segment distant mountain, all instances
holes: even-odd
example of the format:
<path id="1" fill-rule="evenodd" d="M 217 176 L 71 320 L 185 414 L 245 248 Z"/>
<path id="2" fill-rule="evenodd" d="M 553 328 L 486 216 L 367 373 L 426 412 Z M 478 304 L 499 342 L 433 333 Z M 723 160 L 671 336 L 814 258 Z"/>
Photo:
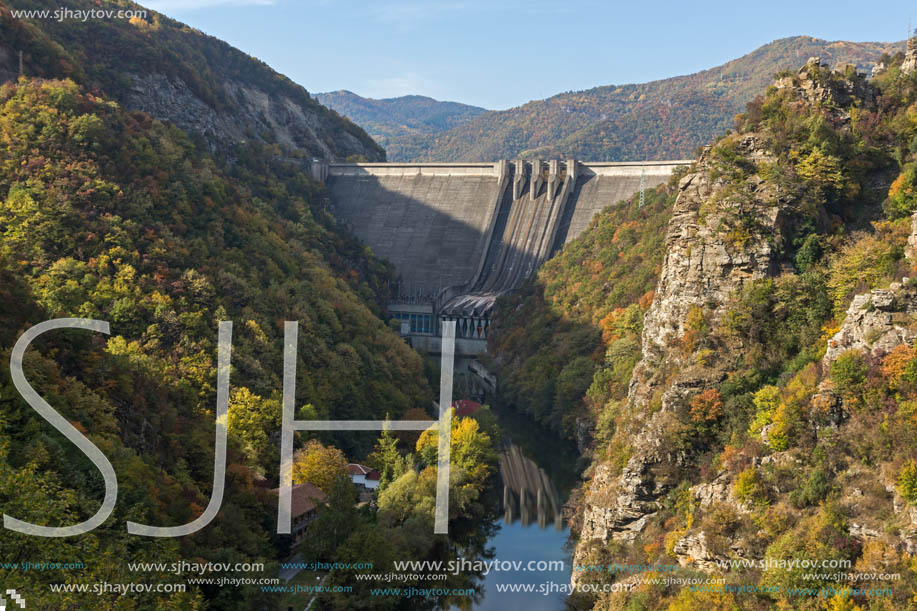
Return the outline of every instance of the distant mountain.
<path id="1" fill-rule="evenodd" d="M 733 117 L 772 82 L 775 73 L 787 69 L 797 69 L 813 55 L 832 65 L 851 63 L 861 70 L 869 70 L 883 54 L 903 51 L 905 43 L 831 42 L 804 36 L 776 40 L 736 60 L 698 73 L 640 84 L 603 86 L 583 91 L 565 93 L 504 111 L 488 112 L 442 133 L 415 136 L 409 141 L 397 143 L 402 155 L 412 151 L 410 158 L 419 161 L 485 161 L 517 157 L 570 157 L 593 160 L 635 160 L 691 157 L 697 147 L 710 141 L 732 127 Z M 373 132 L 358 116 L 350 117 Z"/>
<path id="2" fill-rule="evenodd" d="M 413 95 L 384 99 L 364 98 L 350 91 L 342 90 L 333 92 L 314 94 L 318 101 L 350 119 L 367 130 L 374 139 L 387 149 L 389 161 L 408 161 L 425 152 L 426 140 L 429 136 L 441 133 L 467 123 L 472 119 L 486 112 L 484 108 L 454 102 L 440 101 L 424 96 Z"/>
<path id="3" fill-rule="evenodd" d="M 0 83 L 17 78 L 20 51 L 26 77 L 69 78 L 86 87 L 111 97 L 131 110 L 141 110 L 204 138 L 214 151 L 254 141 L 282 147 L 284 157 L 384 160 L 385 151 L 355 124 L 316 102 L 305 89 L 256 59 L 222 41 L 151 10 L 145 19 L 53 19 L 61 4 L 55 0 L 0 0 Z M 125 2 L 100 3 L 93 0 L 71 0 L 66 7 L 71 10 L 144 10 L 136 4 Z M 13 10 L 46 11 L 53 17 L 29 19 L 14 18 Z"/>

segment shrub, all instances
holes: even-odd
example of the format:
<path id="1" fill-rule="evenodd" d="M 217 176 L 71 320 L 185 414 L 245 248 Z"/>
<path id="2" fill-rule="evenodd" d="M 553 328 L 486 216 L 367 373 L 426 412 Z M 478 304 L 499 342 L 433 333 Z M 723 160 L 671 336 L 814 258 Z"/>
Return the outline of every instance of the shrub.
<path id="1" fill-rule="evenodd" d="M 867 367 L 861 354 L 857 351 L 850 350 L 841 354 L 830 367 L 830 375 L 836 389 L 843 397 L 856 399 L 861 396 L 866 379 Z"/>
<path id="2" fill-rule="evenodd" d="M 771 448 L 777 451 L 783 451 L 789 448 L 790 444 L 798 438 L 803 428 L 805 411 L 818 383 L 818 374 L 814 363 L 811 363 L 798 372 L 786 385 L 781 393 L 781 400 L 774 413 L 772 420 L 773 426 L 768 435 L 768 443 Z"/>
<path id="3" fill-rule="evenodd" d="M 892 390 L 908 390 L 917 387 L 917 349 L 903 344 L 894 348 L 883 360 L 881 366 L 881 372 Z"/>
<path id="4" fill-rule="evenodd" d="M 692 399 L 690 415 L 692 422 L 699 423 L 705 423 L 715 421 L 723 415 L 723 403 L 722 398 L 718 390 L 710 388 L 705 390 L 698 394 Z"/>
<path id="5" fill-rule="evenodd" d="M 808 474 L 808 476 L 799 488 L 791 492 L 790 499 L 794 506 L 801 509 L 810 506 L 815 505 L 827 496 L 831 489 L 831 481 L 829 473 L 822 468 L 816 467 Z"/>
<path id="6" fill-rule="evenodd" d="M 917 502 L 917 465 L 914 460 L 909 460 L 903 467 L 899 473 L 897 480 L 897 488 L 899 493 L 907 500 L 912 503 Z"/>
<path id="7" fill-rule="evenodd" d="M 686 354 L 692 353 L 703 341 L 709 333 L 709 323 L 702 308 L 694 304 L 689 310 L 686 316 L 685 325 L 686 331 L 682 339 L 682 345 Z"/>
<path id="8" fill-rule="evenodd" d="M 771 423 L 775 413 L 780 403 L 780 393 L 778 387 L 771 385 L 766 385 L 757 391 L 754 395 L 754 403 L 756 410 L 754 420 L 749 429 L 752 434 L 760 432 L 763 427 Z"/>
<path id="9" fill-rule="evenodd" d="M 749 467 L 738 474 L 734 484 L 733 493 L 740 502 L 750 505 L 757 504 L 766 503 L 765 491 L 761 481 L 760 475 L 754 467 Z"/>
<path id="10" fill-rule="evenodd" d="M 805 272 L 819 260 L 823 253 L 823 249 L 819 235 L 813 233 L 807 236 L 798 250 L 795 259 L 796 266 L 801 273 Z"/>
<path id="11" fill-rule="evenodd" d="M 917 210 L 917 162 L 912 162 L 903 166 L 902 171 L 890 187 L 885 208 L 887 213 L 893 218 L 899 218 L 908 216 Z"/>
<path id="12" fill-rule="evenodd" d="M 879 286 L 882 282 L 891 280 L 896 270 L 896 264 L 903 256 L 903 250 L 909 231 L 906 221 L 895 223 L 877 223 L 878 235 L 863 235 L 843 247 L 831 260 L 828 282 L 828 290 L 837 312 L 842 313 L 853 294 Z"/>

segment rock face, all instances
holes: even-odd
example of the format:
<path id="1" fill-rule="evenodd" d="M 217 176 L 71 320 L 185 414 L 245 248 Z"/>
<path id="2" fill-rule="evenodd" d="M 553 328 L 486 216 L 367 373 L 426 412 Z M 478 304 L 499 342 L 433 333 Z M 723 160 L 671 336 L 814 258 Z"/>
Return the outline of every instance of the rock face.
<path id="1" fill-rule="evenodd" d="M 830 69 L 817 57 L 812 57 L 799 71 L 800 78 L 785 77 L 777 80 L 774 86 L 778 89 L 792 89 L 796 97 L 805 101 L 812 106 L 825 105 L 833 108 L 837 117 L 845 121 L 849 121 L 849 114 L 838 108 L 849 105 L 854 99 L 869 102 L 873 99 L 873 91 L 864 78 L 834 79 L 819 78 L 820 73 L 827 73 Z"/>
<path id="2" fill-rule="evenodd" d="M 877 289 L 854 297 L 840 329 L 829 341 L 822 365 L 827 367 L 845 351 L 854 350 L 877 355 L 888 353 L 900 344 L 912 344 L 917 338 L 917 283 L 905 277 L 901 282 L 893 283 L 886 289 Z M 905 252 L 906 257 L 913 262 L 917 259 L 917 213 L 911 218 L 911 231 Z"/>
<path id="3" fill-rule="evenodd" d="M 702 215 L 702 205 L 716 193 L 718 185 L 710 179 L 711 169 L 706 152 L 699 162 L 697 171 L 684 177 L 679 184 L 680 191 L 669 227 L 666 243 L 667 252 L 654 301 L 645 319 L 642 339 L 643 359 L 637 369 L 642 374 L 665 358 L 674 343 L 685 334 L 686 313 L 693 307 L 709 309 L 723 303 L 744 281 L 774 272 L 772 257 L 774 244 L 765 239 L 753 240 L 739 248 L 734 247 L 717 227 L 733 211 L 727 201 L 718 209 Z M 754 175 L 747 184 L 756 194 L 758 201 L 752 212 L 772 236 L 776 234 L 780 220 L 774 192 L 761 191 L 765 181 Z M 738 144 L 741 152 L 756 163 L 772 160 L 755 136 L 745 136 Z M 635 375 L 631 390 L 639 390 L 641 375 Z"/>
<path id="4" fill-rule="evenodd" d="M 902 73 L 906 74 L 910 74 L 917 70 L 917 37 L 913 37 L 908 40 L 904 61 L 902 64 L 901 69 Z"/>
<path id="5" fill-rule="evenodd" d="M 585 559 L 596 540 L 633 541 L 659 507 L 660 498 L 677 484 L 693 457 L 682 433 L 689 430 L 691 400 L 699 393 L 717 385 L 727 376 L 726 365 L 745 352 L 741 339 L 706 333 L 724 326 L 723 318 L 737 293 L 749 282 L 779 275 L 786 265 L 782 254 L 796 212 L 795 203 L 762 175 L 775 159 L 762 138 L 753 133 L 731 135 L 703 152 L 692 171 L 681 180 L 665 242 L 666 253 L 654 299 L 644 319 L 641 360 L 633 370 L 627 401 L 627 440 L 630 452 L 624 468 L 616 469 L 610 464 L 598 464 L 583 503 L 582 527 L 574 561 Z M 822 108 L 841 124 L 850 120 L 843 106 L 855 99 L 868 102 L 874 96 L 862 76 L 846 73 L 839 78 L 814 57 L 796 76 L 780 79 L 777 84 L 803 103 Z M 708 544 L 717 533 L 686 532 L 673 551 L 687 562 L 703 568 L 713 568 L 718 557 Z M 727 504 L 741 515 L 745 510 L 732 496 L 731 483 L 727 477 L 693 489 L 696 500 L 703 505 Z M 843 420 L 842 410 L 832 408 L 837 401 L 825 391 L 826 426 Z M 875 339 L 865 326 L 862 330 L 847 329 L 851 344 Z M 891 313 L 880 309 L 881 314 L 870 315 L 870 325 L 893 324 L 896 319 Z M 881 307 L 889 308 L 897 301 L 875 296 Z M 886 330 L 897 342 L 904 332 Z M 731 542 L 731 554 L 746 555 Z M 704 358 L 704 353 L 716 354 L 715 358 Z"/>
<path id="6" fill-rule="evenodd" d="M 697 364 L 693 352 L 684 348 L 685 336 L 691 329 L 691 317 L 701 315 L 712 324 L 719 319 L 729 298 L 747 282 L 779 272 L 775 256 L 783 238 L 784 208 L 776 192 L 755 171 L 744 181 L 743 192 L 753 194 L 751 201 L 733 201 L 725 190 L 728 181 L 716 177 L 714 150 L 703 152 L 693 172 L 682 179 L 666 239 L 666 254 L 654 300 L 644 320 L 642 340 L 643 355 L 634 372 L 628 394 L 628 408 L 635 418 L 631 425 L 632 453 L 625 467 L 618 473 L 608 464 L 598 464 L 586 498 L 580 542 L 594 539 L 632 541 L 657 509 L 657 500 L 676 483 L 666 473 L 687 463 L 690 457 L 670 441 L 672 433 L 682 427 L 676 416 L 697 392 L 720 381 L 724 374 L 717 369 Z M 734 150 L 757 167 L 773 159 L 755 135 L 735 136 Z M 706 563 L 714 559 L 703 551 L 704 540 L 681 541 L 685 554 Z M 739 214 L 754 218 L 753 229 L 739 239 L 727 230 Z M 719 201 L 715 207 L 706 205 L 712 198 Z"/>
<path id="7" fill-rule="evenodd" d="M 305 105 L 285 95 L 269 93 L 255 85 L 229 79 L 221 84 L 229 102 L 224 109 L 218 111 L 198 98 L 189 86 L 179 78 L 158 74 L 135 75 L 130 76 L 131 86 L 125 100 L 126 106 L 149 113 L 153 117 L 169 121 L 186 130 L 204 136 L 212 148 L 223 148 L 255 140 L 276 142 L 288 150 L 301 152 L 308 156 L 329 159 L 344 158 L 351 155 L 359 155 L 369 160 L 384 160 L 384 153 L 368 147 L 353 134 L 343 129 L 333 129 L 322 109 Z"/>
<path id="8" fill-rule="evenodd" d="M 887 289 L 879 289 L 854 297 L 840 330 L 830 339 L 823 363 L 828 365 L 836 360 L 839 355 L 848 350 L 861 351 L 875 355 L 887 353 L 900 344 L 910 344 L 917 340 L 917 331 L 913 324 L 917 319 L 917 287 L 907 280 L 903 283 L 894 283 Z"/>
<path id="9" fill-rule="evenodd" d="M 716 567 L 716 560 L 725 560 L 709 550 L 704 531 L 696 534 L 686 536 L 677 541 L 673 548 L 673 552 L 679 559 L 679 565 L 686 566 L 693 564 L 702 569 L 707 570 L 714 570 Z"/>

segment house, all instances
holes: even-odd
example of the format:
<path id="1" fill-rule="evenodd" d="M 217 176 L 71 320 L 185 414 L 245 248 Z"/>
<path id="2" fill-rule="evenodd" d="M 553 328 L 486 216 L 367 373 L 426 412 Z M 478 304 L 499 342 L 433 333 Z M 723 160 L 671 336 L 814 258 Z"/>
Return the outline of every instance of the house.
<path id="1" fill-rule="evenodd" d="M 347 465 L 347 469 L 354 485 L 363 487 L 370 490 L 374 490 L 378 488 L 381 475 L 378 471 L 356 463 L 351 463 Z"/>
<path id="2" fill-rule="evenodd" d="M 365 477 L 365 487 L 370 490 L 374 490 L 378 488 L 380 483 L 381 474 L 377 471 L 373 469 L 368 472 Z"/>
<path id="3" fill-rule="evenodd" d="M 316 516 L 318 507 L 326 502 L 327 497 L 319 488 L 308 482 L 292 486 L 291 498 L 291 535 L 293 539 L 293 545 L 298 545 L 304 537 L 306 529 Z M 279 495 L 279 487 L 270 491 Z"/>

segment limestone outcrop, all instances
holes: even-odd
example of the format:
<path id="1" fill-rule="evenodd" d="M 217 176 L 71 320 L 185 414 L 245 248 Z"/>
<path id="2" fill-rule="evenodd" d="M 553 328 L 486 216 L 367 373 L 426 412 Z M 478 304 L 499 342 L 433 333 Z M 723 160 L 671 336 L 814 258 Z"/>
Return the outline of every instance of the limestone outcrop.
<path id="1" fill-rule="evenodd" d="M 912 344 L 917 338 L 917 282 L 905 277 L 901 282 L 892 283 L 887 289 L 877 289 L 855 296 L 849 307 L 841 327 L 830 339 L 823 362 L 826 368 L 844 352 L 850 350 L 862 351 L 876 356 L 887 353 L 900 344 Z M 911 233 L 905 253 L 907 258 L 913 262 L 917 259 L 917 213 L 911 219 Z"/>
<path id="2" fill-rule="evenodd" d="M 854 297 L 840 330 L 829 341 L 823 364 L 828 365 L 844 352 L 850 350 L 862 351 L 875 355 L 885 354 L 900 344 L 910 344 L 917 340 L 917 329 L 914 324 L 917 320 L 917 286 L 908 278 L 903 282 L 891 284 L 888 289 L 878 289 Z"/>
<path id="3" fill-rule="evenodd" d="M 773 86 L 778 89 L 792 89 L 796 98 L 806 101 L 809 105 L 826 107 L 832 110 L 834 115 L 845 122 L 850 120 L 849 114 L 842 109 L 855 100 L 869 102 L 873 100 L 875 94 L 865 78 L 857 77 L 836 79 L 820 78 L 822 74 L 829 72 L 829 68 L 817 57 L 813 57 L 797 72 L 800 78 L 784 77 L 777 80 Z"/>
<path id="4" fill-rule="evenodd" d="M 624 468 L 617 472 L 608 464 L 598 464 L 586 498 L 580 537 L 582 543 L 592 539 L 632 541 L 657 509 L 658 499 L 675 484 L 668 473 L 690 462 L 689 451 L 671 443 L 673 434 L 682 427 L 678 417 L 698 392 L 719 382 L 726 374 L 715 366 L 699 365 L 693 350 L 685 348 L 685 338 L 698 316 L 712 326 L 722 316 L 726 303 L 746 282 L 778 273 L 777 253 L 783 237 L 786 207 L 775 190 L 754 171 L 742 184 L 742 195 L 733 197 L 727 180 L 718 177 L 716 151 L 704 151 L 692 172 L 682 179 L 666 239 L 666 254 L 654 300 L 644 320 L 642 340 L 643 357 L 635 368 L 628 394 L 628 408 L 635 417 L 631 423 L 632 452 Z M 763 143 L 754 135 L 735 136 L 735 152 L 757 167 L 773 160 Z M 713 557 L 700 552 L 705 541 L 690 539 L 680 544 L 687 556 L 706 558 L 701 562 L 713 562 Z M 740 230 L 736 229 L 738 217 L 754 219 Z"/>
<path id="5" fill-rule="evenodd" d="M 911 37 L 908 41 L 904 60 L 901 67 L 902 73 L 908 75 L 917 70 L 917 37 Z"/>
<path id="6" fill-rule="evenodd" d="M 691 172 L 681 180 L 665 242 L 666 253 L 654 299 L 644 319 L 641 359 L 634 369 L 626 402 L 629 455 L 623 468 L 598 463 L 584 499 L 580 540 L 574 562 L 588 556 L 590 540 L 632 542 L 660 508 L 660 499 L 678 483 L 694 459 L 692 446 L 683 442 L 693 397 L 720 384 L 727 377 L 729 364 L 744 353 L 743 339 L 712 331 L 725 327 L 724 317 L 743 287 L 757 280 L 777 276 L 792 268 L 784 253 L 799 211 L 792 196 L 781 192 L 776 182 L 765 178 L 775 159 L 764 137 L 752 132 L 730 135 L 702 153 Z M 861 76 L 847 74 L 841 79 L 813 58 L 797 75 L 780 79 L 777 85 L 805 104 L 824 109 L 841 126 L 851 119 L 843 108 L 855 98 L 869 103 L 874 94 Z M 686 563 L 710 570 L 722 555 L 747 557 L 751 553 L 736 542 L 723 542 L 716 532 L 690 531 L 677 541 L 673 553 Z M 876 339 L 869 329 L 888 324 L 888 338 L 878 337 L 883 344 L 908 338 L 908 333 L 894 327 L 897 318 L 888 310 L 900 302 L 878 294 L 874 298 L 879 307 L 868 313 L 862 329 L 847 329 L 844 342 L 855 345 Z M 748 510 L 732 496 L 732 480 L 726 475 L 692 490 L 698 504 L 730 506 L 739 516 Z M 840 408 L 827 410 L 832 424 L 843 420 Z M 717 538 L 717 550 L 711 549 L 709 537 Z M 889 290 L 902 292 L 912 290 L 902 285 Z M 825 404 L 834 405 L 826 390 Z"/>

